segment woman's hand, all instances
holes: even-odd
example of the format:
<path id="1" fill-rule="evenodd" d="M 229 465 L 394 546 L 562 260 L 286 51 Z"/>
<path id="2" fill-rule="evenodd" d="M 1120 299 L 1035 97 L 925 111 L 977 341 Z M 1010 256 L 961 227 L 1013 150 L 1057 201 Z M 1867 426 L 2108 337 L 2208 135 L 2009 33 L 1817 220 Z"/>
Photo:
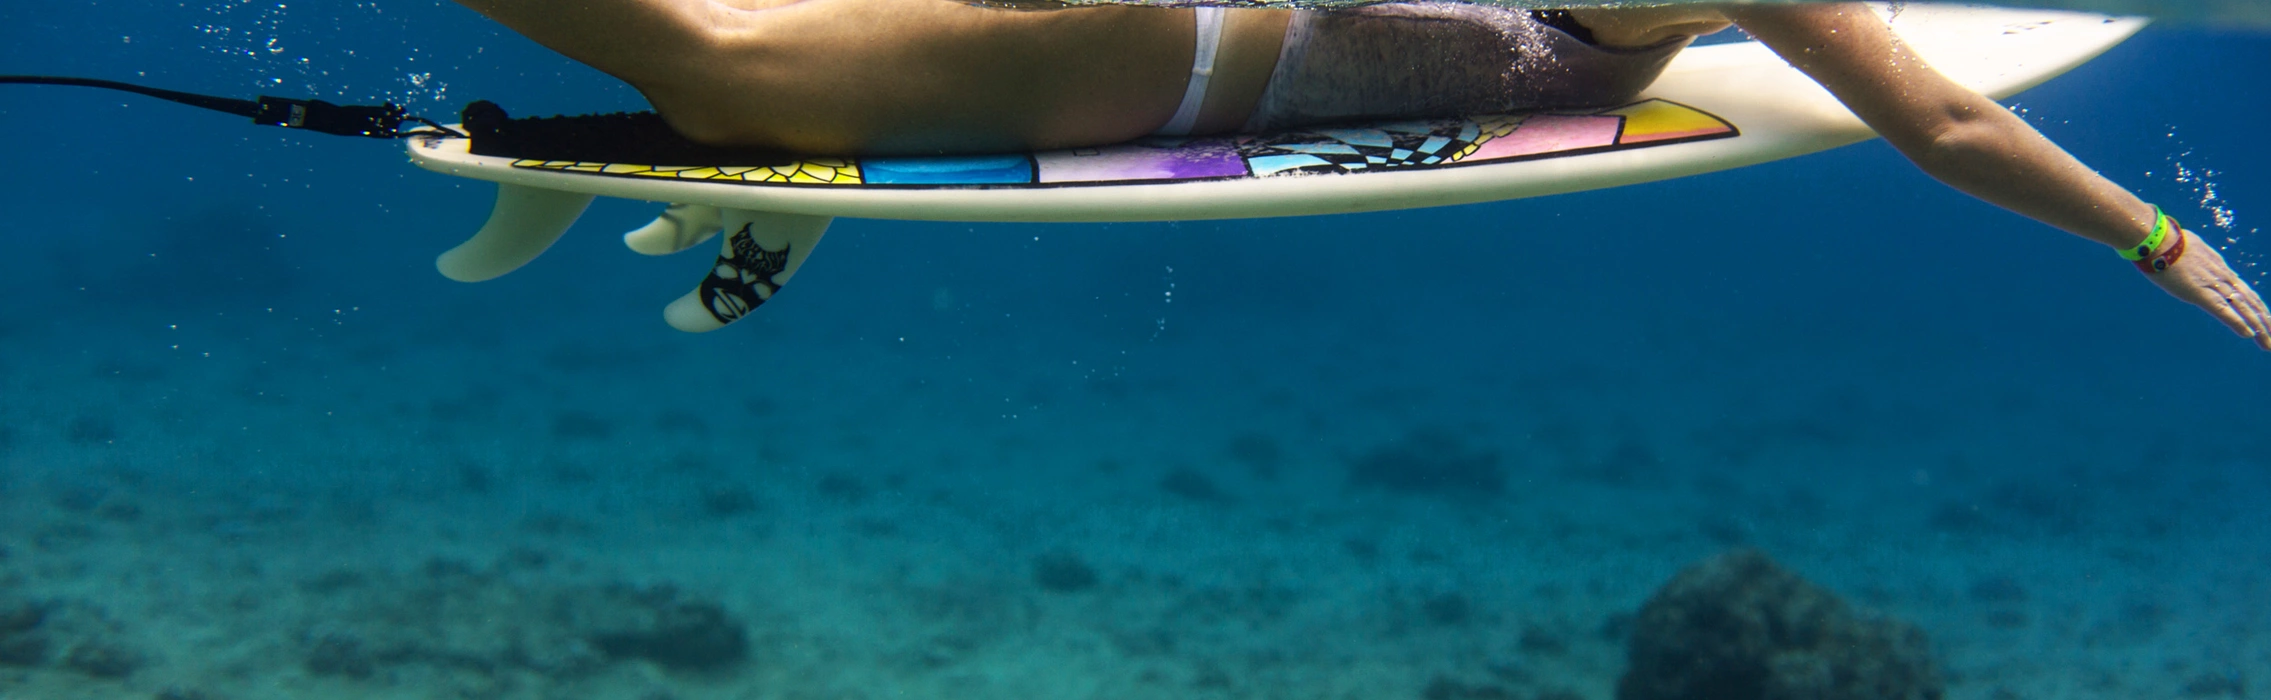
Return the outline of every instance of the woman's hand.
<path id="1" fill-rule="evenodd" d="M 2259 295 L 2233 271 L 2214 247 L 2191 232 L 2184 231 L 2186 251 L 2165 270 L 2147 274 L 2147 278 L 2177 298 L 2205 310 L 2240 336 L 2250 338 L 2262 349 L 2271 351 L 2271 311 Z"/>

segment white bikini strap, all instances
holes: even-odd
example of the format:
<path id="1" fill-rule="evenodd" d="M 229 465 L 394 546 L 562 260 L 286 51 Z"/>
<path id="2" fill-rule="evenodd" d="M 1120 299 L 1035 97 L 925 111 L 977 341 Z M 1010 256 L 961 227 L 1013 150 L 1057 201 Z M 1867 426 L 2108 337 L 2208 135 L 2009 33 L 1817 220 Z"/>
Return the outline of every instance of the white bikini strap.
<path id="1" fill-rule="evenodd" d="M 1225 7 L 1203 7 L 1195 9 L 1197 34 L 1192 71 L 1179 107 L 1171 119 L 1155 133 L 1162 135 L 1177 136 L 1188 135 L 1193 129 L 1201 111 L 1214 67 L 1221 39 Z"/>

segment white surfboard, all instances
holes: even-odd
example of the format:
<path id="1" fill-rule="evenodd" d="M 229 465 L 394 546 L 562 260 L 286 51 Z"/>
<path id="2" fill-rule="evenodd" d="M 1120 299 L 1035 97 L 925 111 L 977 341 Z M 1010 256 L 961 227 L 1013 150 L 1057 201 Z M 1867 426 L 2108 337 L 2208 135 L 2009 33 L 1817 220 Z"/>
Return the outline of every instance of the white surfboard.
<path id="1" fill-rule="evenodd" d="M 732 233 L 710 279 L 665 312 L 672 325 L 691 332 L 722 327 L 772 296 L 796 269 L 834 217 L 1003 222 L 1087 222 L 1189 220 L 1329 214 L 1462 204 L 1583 191 L 1714 172 L 1808 154 L 1870 138 L 1873 133 L 1825 90 L 1755 41 L 1689 48 L 1634 103 L 1609 109 L 1481 116 L 1230 137 L 1154 138 L 1108 147 L 1000 155 L 915 158 L 816 158 L 734 167 L 521 160 L 471 154 L 468 139 L 427 136 L 411 139 L 412 162 L 438 172 L 500 183 L 499 204 L 483 231 L 439 260 L 443 274 L 468 282 L 491 278 L 519 267 L 551 244 L 596 195 L 672 203 L 664 218 L 625 237 L 632 249 L 654 255 L 684 250 L 722 229 Z M 2065 12 L 1909 4 L 1896 13 L 1880 7 L 1912 48 L 1950 79 L 1995 98 L 2008 97 L 2074 68 L 2133 35 L 2144 20 Z"/>

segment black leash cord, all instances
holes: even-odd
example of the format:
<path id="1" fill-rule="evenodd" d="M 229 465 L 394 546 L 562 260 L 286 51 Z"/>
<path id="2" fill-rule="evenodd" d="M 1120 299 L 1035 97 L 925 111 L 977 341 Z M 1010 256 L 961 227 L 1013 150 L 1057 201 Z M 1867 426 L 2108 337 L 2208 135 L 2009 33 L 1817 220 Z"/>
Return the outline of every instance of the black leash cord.
<path id="1" fill-rule="evenodd" d="M 250 118 L 257 124 L 307 130 L 336 135 L 389 139 L 420 135 L 443 135 L 463 138 L 464 134 L 423 118 L 405 115 L 403 108 L 391 103 L 379 105 L 338 105 L 319 100 L 261 96 L 253 101 L 160 89 L 114 81 L 76 77 L 0 75 L 0 84 L 23 84 L 89 87 L 130 92 L 206 109 Z M 403 122 L 418 123 L 426 128 L 401 129 Z"/>

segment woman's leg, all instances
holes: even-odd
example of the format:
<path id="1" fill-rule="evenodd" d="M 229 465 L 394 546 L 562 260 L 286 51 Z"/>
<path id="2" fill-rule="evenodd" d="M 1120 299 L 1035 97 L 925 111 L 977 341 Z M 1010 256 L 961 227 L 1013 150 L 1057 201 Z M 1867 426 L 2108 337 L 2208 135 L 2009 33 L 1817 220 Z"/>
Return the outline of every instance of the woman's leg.
<path id="1" fill-rule="evenodd" d="M 733 0 L 731 5 L 704 0 L 579 0 L 565 3 L 558 0 L 455 0 L 459 3 L 563 55 L 634 84 L 665 78 L 693 58 L 726 14 L 790 4 L 800 0 Z"/>
<path id="2" fill-rule="evenodd" d="M 1122 141 L 1155 131 L 1175 110 L 1190 75 L 1195 32 L 1191 11 L 1137 7 L 1103 7 L 1027 13 L 974 7 L 946 0 L 587 0 L 563 7 L 555 0 L 458 0 L 539 42 L 633 84 L 676 128 L 699 141 L 780 147 L 811 152 L 961 152 L 1094 145 Z M 1287 12 L 1237 11 L 1228 23 L 1201 131 L 1240 124 L 1269 77 Z"/>

